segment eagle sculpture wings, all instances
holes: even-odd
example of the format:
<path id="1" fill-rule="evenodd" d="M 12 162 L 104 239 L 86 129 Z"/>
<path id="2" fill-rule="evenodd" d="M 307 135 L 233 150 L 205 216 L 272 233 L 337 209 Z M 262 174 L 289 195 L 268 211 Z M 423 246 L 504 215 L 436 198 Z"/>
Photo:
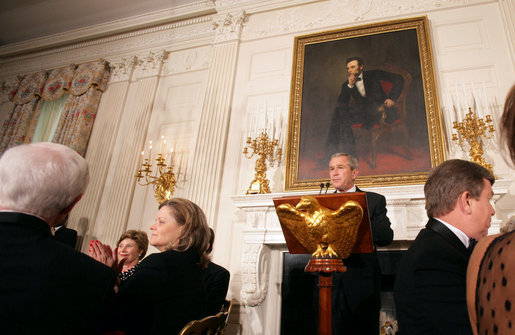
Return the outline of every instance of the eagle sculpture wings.
<path id="1" fill-rule="evenodd" d="M 276 207 L 276 211 L 281 222 L 292 234 L 308 252 L 311 252 L 314 258 L 347 258 L 350 254 L 356 241 L 358 230 L 363 214 L 363 210 L 359 203 L 352 201 L 348 201 L 342 205 L 339 209 L 333 211 L 321 206 L 316 198 L 312 196 L 303 196 L 297 205 L 294 207 L 289 204 L 282 204 Z"/>

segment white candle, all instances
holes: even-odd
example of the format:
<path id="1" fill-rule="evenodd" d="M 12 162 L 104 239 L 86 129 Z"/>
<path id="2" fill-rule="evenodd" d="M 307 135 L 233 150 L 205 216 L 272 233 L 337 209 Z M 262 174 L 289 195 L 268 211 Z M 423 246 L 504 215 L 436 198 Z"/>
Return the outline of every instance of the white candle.
<path id="1" fill-rule="evenodd" d="M 274 104 L 273 111 L 272 129 L 272 135 L 271 139 L 274 140 L 276 135 L 277 120 L 276 109 Z"/>
<path id="2" fill-rule="evenodd" d="M 265 104 L 265 109 L 264 114 L 265 112 L 264 116 L 265 120 L 264 125 L 264 130 L 265 132 L 269 130 L 268 119 L 268 106 L 266 101 Z"/>
<path id="3" fill-rule="evenodd" d="M 173 158 L 174 148 L 171 148 L 170 161 L 169 166 L 172 167 L 173 165 Z"/>
<path id="4" fill-rule="evenodd" d="M 164 135 L 161 136 L 160 149 L 159 153 L 163 153 L 163 147 Z"/>
<path id="5" fill-rule="evenodd" d="M 179 175 L 180 175 L 182 163 L 183 156 L 183 152 L 182 150 L 179 154 L 180 158 L 179 159 L 179 163 L 177 171 L 177 179 Z"/>
<path id="6" fill-rule="evenodd" d="M 279 144 L 279 148 L 281 148 L 283 147 L 284 137 L 284 121 L 282 116 L 281 114 L 280 123 L 280 127 Z"/>
<path id="7" fill-rule="evenodd" d="M 459 116 L 461 113 L 461 109 L 460 98 L 458 89 L 458 85 L 456 83 L 456 92 L 457 112 Z"/>
<path id="8" fill-rule="evenodd" d="M 254 139 L 256 138 L 257 128 L 257 118 L 256 107 L 254 107 L 252 113 L 252 133 L 251 137 Z"/>
<path id="9" fill-rule="evenodd" d="M 466 114 L 468 111 L 468 109 L 470 106 L 468 102 L 468 98 L 466 90 L 466 84 L 465 86 L 464 78 L 462 78 L 462 83 L 464 98 L 464 102 L 466 110 Z"/>
<path id="10" fill-rule="evenodd" d="M 450 126 L 452 130 L 452 127 L 455 120 L 456 122 L 454 110 L 451 101 L 450 103 L 450 98 L 448 94 L 444 93 L 445 99 L 446 103 L 445 101 L 447 112 L 450 120 L 451 126 Z"/>
<path id="11" fill-rule="evenodd" d="M 245 137 L 249 137 L 250 135 L 250 111 L 248 107 L 247 110 L 247 116 L 246 114 L 247 120 L 247 128 L 245 132 Z"/>
<path id="12" fill-rule="evenodd" d="M 483 108 L 483 112 L 485 116 L 490 114 L 489 111 L 488 101 L 487 98 L 486 93 L 484 80 L 482 83 L 482 92 Z"/>
<path id="13" fill-rule="evenodd" d="M 152 141 L 149 141 L 149 162 L 151 162 L 152 145 Z"/>
<path id="14" fill-rule="evenodd" d="M 475 87 L 474 83 L 472 83 L 473 101 L 474 99 L 475 110 L 478 118 L 482 118 L 481 110 L 477 94 L 476 95 Z"/>

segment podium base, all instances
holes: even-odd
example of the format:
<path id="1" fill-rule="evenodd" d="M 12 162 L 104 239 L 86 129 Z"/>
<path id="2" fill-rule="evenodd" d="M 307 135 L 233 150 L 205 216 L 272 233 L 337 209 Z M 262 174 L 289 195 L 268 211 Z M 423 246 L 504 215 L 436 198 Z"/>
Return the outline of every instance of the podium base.
<path id="1" fill-rule="evenodd" d="M 311 258 L 305 268 L 305 272 L 315 272 L 319 273 L 319 287 L 318 334 L 321 335 L 332 335 L 332 277 L 334 272 L 344 272 L 348 269 L 344 265 L 342 259 L 336 258 Z"/>
<path id="2" fill-rule="evenodd" d="M 345 272 L 347 269 L 343 263 L 342 259 L 338 258 L 311 258 L 305 268 L 305 272 L 315 272 L 324 273 L 341 272 Z"/>

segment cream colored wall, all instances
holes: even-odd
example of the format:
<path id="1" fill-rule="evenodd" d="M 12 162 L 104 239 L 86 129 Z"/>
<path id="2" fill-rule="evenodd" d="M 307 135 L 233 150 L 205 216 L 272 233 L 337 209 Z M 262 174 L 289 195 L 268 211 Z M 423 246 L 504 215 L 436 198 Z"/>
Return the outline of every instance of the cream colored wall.
<path id="1" fill-rule="evenodd" d="M 86 155 L 91 167 L 92 181 L 85 197 L 72 213 L 71 225 L 79 230 L 87 243 L 92 237 L 113 244 L 121 232 L 129 228 L 147 230 L 153 221 L 157 205 L 151 188 L 136 185 L 134 177 L 140 154 L 150 139 L 156 143 L 163 134 L 184 157 L 175 195 L 189 198 L 203 206 L 216 233 L 214 261 L 231 270 L 230 298 L 240 302 L 244 280 L 251 269 L 243 267 L 245 254 L 243 248 L 244 233 L 248 228 L 245 216 L 229 197 L 245 193 L 253 176 L 255 159 L 245 159 L 242 154 L 248 119 L 267 108 L 269 114 L 286 118 L 288 114 L 294 37 L 315 32 L 422 15 L 428 16 L 439 100 L 443 103 L 445 94 L 454 93 L 456 83 L 485 83 L 487 95 L 494 104 L 494 120 L 499 118 L 504 97 L 515 78 L 514 29 L 515 0 L 493 1 L 414 1 L 410 0 L 374 1 L 300 1 L 216 1 L 214 5 L 217 13 L 132 33 L 98 39 L 92 42 L 19 56 L 11 56 L 0 59 L 0 81 L 14 83 L 16 75 L 99 58 L 107 58 L 113 67 L 113 73 L 108 90 L 104 93 Z M 274 334 L 280 329 L 276 318 L 280 305 L 267 307 L 259 318 L 273 320 L 261 331 L 247 323 L 243 307 L 231 330 L 250 334 Z M 513 171 L 504 161 L 496 143 L 488 142 L 486 158 L 493 166 L 498 178 L 512 180 Z M 510 194 L 497 202 L 498 218 L 503 220 L 514 212 L 515 185 L 511 185 Z M 284 158 L 278 166 L 268 171 L 272 192 L 283 191 Z M 453 143 L 447 143 L 447 158 L 467 158 L 465 153 Z M 281 264 L 272 256 L 271 279 L 280 277 Z M 280 295 L 280 282 L 274 282 L 267 285 L 268 294 Z M 259 302 L 263 297 L 245 291 L 247 301 Z M 442 112 L 445 124 L 448 117 L 445 107 Z"/>

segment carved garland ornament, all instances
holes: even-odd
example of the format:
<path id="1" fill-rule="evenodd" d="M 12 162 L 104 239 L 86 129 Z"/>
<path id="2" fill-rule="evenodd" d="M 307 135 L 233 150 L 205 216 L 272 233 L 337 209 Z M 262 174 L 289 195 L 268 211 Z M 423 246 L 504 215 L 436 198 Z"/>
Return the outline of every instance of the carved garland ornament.
<path id="1" fill-rule="evenodd" d="M 242 264 L 242 276 L 243 286 L 241 292 L 241 299 L 243 304 L 247 306 L 254 307 L 260 305 L 266 298 L 268 287 L 270 255 L 268 250 L 263 244 L 245 244 Z"/>

